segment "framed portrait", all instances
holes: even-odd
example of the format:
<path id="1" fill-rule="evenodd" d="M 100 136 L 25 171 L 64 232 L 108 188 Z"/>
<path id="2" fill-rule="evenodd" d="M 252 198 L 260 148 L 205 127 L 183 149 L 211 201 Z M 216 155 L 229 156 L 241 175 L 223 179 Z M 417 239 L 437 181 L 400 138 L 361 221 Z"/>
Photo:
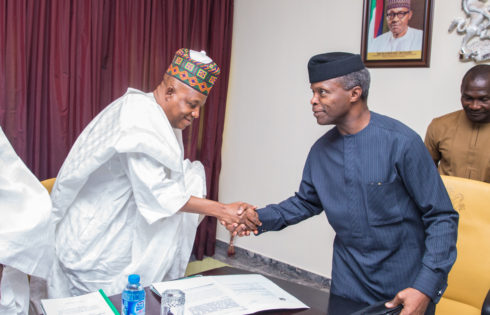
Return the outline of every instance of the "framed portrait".
<path id="1" fill-rule="evenodd" d="M 361 53 L 363 61 L 367 67 L 429 67 L 432 18 L 432 0 L 364 0 L 362 32 Z"/>

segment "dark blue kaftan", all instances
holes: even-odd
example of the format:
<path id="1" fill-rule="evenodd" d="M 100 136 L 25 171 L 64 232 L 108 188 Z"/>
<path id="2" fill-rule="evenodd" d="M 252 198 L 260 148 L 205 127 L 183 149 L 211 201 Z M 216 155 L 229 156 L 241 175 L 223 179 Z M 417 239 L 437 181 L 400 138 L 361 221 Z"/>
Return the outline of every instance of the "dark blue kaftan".
<path id="1" fill-rule="evenodd" d="M 355 135 L 341 135 L 336 128 L 331 129 L 313 145 L 306 162 L 299 190 L 294 196 L 282 202 L 258 210 L 259 218 L 263 224 L 260 228 L 260 232 L 282 229 L 324 211 L 335 232 L 331 293 L 359 301 L 370 303 L 393 298 L 397 292 L 408 287 L 416 288 L 431 297 L 434 302 L 438 301 L 447 285 L 447 275 L 456 257 L 456 246 L 458 215 L 453 208 L 440 176 L 420 137 L 412 130 L 394 119 L 371 112 L 371 118 L 368 126 Z"/>

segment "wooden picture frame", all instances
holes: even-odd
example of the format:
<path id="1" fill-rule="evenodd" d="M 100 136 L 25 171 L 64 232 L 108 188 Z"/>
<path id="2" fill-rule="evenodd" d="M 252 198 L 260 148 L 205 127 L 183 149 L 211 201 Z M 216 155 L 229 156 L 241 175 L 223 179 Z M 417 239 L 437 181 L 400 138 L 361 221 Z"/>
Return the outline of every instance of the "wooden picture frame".
<path id="1" fill-rule="evenodd" d="M 361 54 L 363 61 L 367 67 L 429 67 L 430 61 L 430 49 L 432 25 L 432 0 L 413 0 L 409 1 L 377 0 L 364 0 L 363 13 L 361 50 Z M 410 3 L 410 10 L 406 7 L 390 7 L 389 11 L 386 6 L 393 2 L 402 3 Z"/>

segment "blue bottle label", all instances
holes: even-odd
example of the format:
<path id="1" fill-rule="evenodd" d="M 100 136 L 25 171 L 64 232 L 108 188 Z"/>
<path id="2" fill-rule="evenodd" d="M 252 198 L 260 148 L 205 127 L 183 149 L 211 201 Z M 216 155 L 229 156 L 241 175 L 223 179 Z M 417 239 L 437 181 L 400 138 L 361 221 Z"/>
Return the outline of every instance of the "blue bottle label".
<path id="1" fill-rule="evenodd" d="M 145 313 L 145 301 L 143 300 L 137 301 L 123 300 L 123 314 L 128 315 L 144 315 Z"/>

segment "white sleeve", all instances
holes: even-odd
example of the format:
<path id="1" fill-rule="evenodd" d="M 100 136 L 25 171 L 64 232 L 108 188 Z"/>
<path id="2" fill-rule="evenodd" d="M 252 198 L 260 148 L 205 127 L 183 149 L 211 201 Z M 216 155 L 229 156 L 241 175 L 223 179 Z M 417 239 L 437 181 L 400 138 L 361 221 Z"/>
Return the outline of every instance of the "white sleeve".
<path id="1" fill-rule="evenodd" d="M 122 162 L 127 167 L 125 170 L 131 183 L 136 203 L 138 210 L 148 223 L 151 224 L 160 219 L 170 217 L 180 210 L 187 202 L 191 196 L 186 191 L 183 173 L 176 175 L 159 162 L 147 155 L 142 153 L 125 153 L 126 163 Z"/>
<path id="2" fill-rule="evenodd" d="M 186 188 L 190 195 L 195 196 L 201 198 L 205 198 L 207 189 L 206 187 L 205 172 L 203 165 L 198 161 L 191 162 L 187 159 L 184 160 L 184 164 L 185 182 Z"/>
<path id="3" fill-rule="evenodd" d="M 16 269 L 11 267 L 5 266 L 2 279 L 0 283 L 1 298 L 0 301 L 0 314 L 27 314 L 29 306 L 29 284 L 27 275 Z"/>
<path id="4" fill-rule="evenodd" d="M 49 273 L 54 253 L 54 229 L 49 220 L 51 209 L 51 200 L 47 191 L 18 156 L 0 127 L 0 240 L 0 263 L 14 268 L 25 273 L 45 278 Z"/>

